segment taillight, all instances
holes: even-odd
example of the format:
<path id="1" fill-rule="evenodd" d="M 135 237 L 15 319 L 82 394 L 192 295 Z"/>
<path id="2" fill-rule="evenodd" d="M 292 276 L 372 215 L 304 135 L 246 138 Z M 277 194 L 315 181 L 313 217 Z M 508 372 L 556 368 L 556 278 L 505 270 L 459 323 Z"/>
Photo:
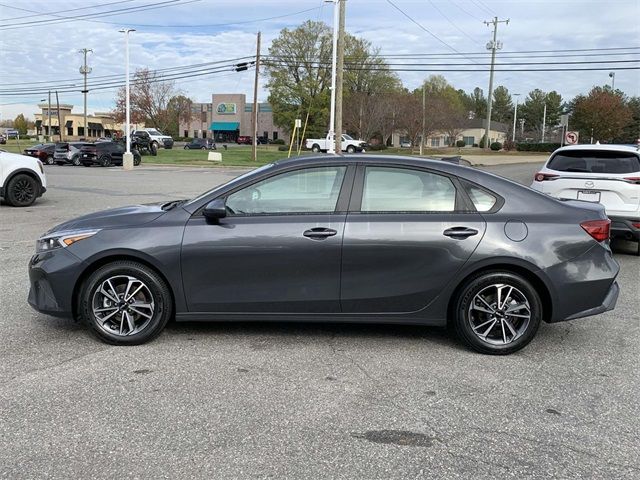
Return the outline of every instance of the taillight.
<path id="1" fill-rule="evenodd" d="M 609 239 L 610 235 L 610 229 L 611 221 L 608 219 L 602 219 L 598 220 L 593 220 L 582 222 L 580 225 L 589 235 L 597 241 L 601 242 Z"/>
<path id="2" fill-rule="evenodd" d="M 535 181 L 541 182 L 543 181 L 552 180 L 560 176 L 556 174 L 543 173 L 539 172 L 537 173 L 536 173 L 534 177 Z"/>
<path id="3" fill-rule="evenodd" d="M 624 180 L 630 183 L 635 184 L 639 184 L 640 186 L 640 177 L 625 177 Z"/>
<path id="4" fill-rule="evenodd" d="M 640 222 L 636 222 L 638 223 L 632 223 L 632 226 L 636 228 L 640 229 Z"/>

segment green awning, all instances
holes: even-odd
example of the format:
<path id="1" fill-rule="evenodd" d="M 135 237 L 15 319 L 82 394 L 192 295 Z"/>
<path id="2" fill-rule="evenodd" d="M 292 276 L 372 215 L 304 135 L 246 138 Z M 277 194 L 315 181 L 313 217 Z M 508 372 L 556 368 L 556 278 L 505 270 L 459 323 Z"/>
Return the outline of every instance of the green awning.
<path id="1" fill-rule="evenodd" d="M 210 126 L 210 130 L 215 131 L 234 131 L 239 129 L 239 122 L 212 122 Z"/>

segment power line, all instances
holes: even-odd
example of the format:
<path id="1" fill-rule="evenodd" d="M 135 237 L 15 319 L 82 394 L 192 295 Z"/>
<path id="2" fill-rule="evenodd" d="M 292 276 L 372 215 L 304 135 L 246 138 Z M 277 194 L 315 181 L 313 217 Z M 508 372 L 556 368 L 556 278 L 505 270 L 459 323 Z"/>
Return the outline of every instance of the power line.
<path id="1" fill-rule="evenodd" d="M 130 3 L 137 0 L 121 0 L 105 4 L 89 5 L 85 5 L 81 7 L 53 12 L 48 12 L 36 13 L 35 14 L 16 17 L 7 18 L 0 20 L 2 22 L 4 22 L 26 18 L 29 18 L 41 16 L 49 16 L 53 13 L 57 14 L 89 9 L 100 8 L 104 6 L 112 6 L 118 4 L 126 3 Z M 33 11 L 11 5 L 12 6 L 2 5 L 2 6 L 11 8 L 17 10 L 29 12 L 33 12 Z"/>
<path id="2" fill-rule="evenodd" d="M 98 22 L 92 18 L 99 18 L 108 16 L 119 15 L 127 13 L 138 13 L 136 12 L 151 10 L 173 6 L 181 6 L 201 1 L 202 0 L 186 0 L 181 3 L 181 0 L 164 0 L 166 1 L 112 10 L 104 12 L 93 13 L 71 16 L 63 16 L 52 13 L 46 14 L 55 17 L 58 19 L 41 20 L 37 20 L 26 22 L 21 22 L 3 25 L 0 25 L 0 30 L 9 30 L 23 28 L 34 25 L 49 25 L 67 22 L 70 20 L 81 20 L 93 22 Z M 19 9 L 33 13 L 41 13 L 36 11 L 21 8 Z M 0 4 L 0 6 L 11 8 L 18 8 L 3 4 Z"/>
<path id="3" fill-rule="evenodd" d="M 449 24 L 450 24 L 460 32 L 474 43 L 477 43 L 478 41 L 479 40 L 475 39 L 469 35 L 463 30 L 444 13 L 432 0 L 427 0 L 440 14 L 442 17 L 446 19 Z"/>
<path id="4" fill-rule="evenodd" d="M 477 20 L 481 22 L 482 20 L 481 18 L 476 16 L 471 13 L 470 13 L 465 9 L 460 6 L 456 1 L 452 0 L 449 1 L 453 4 L 460 10 L 464 13 Z"/>
<path id="5" fill-rule="evenodd" d="M 439 42 L 444 45 L 448 48 L 457 53 L 464 56 L 464 54 L 460 52 L 452 46 L 447 43 L 425 27 L 420 23 L 414 19 L 403 10 L 399 7 L 391 0 L 385 0 L 404 16 L 428 34 Z"/>

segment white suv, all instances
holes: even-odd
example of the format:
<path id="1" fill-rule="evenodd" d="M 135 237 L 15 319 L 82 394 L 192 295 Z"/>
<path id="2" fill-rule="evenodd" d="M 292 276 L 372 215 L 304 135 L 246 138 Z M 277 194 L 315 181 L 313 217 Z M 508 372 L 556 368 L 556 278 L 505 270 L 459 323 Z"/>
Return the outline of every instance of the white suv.
<path id="1" fill-rule="evenodd" d="M 46 190 L 46 179 L 42 162 L 32 157 L 18 154 L 10 153 L 0 150 L 0 197 L 4 198 L 5 202 L 10 205 L 20 207 L 24 207 L 32 205 L 36 199 L 42 196 Z"/>
<path id="2" fill-rule="evenodd" d="M 535 174 L 532 188 L 558 198 L 576 199 L 602 203 L 605 207 L 607 214 L 611 220 L 611 235 L 638 241 L 638 255 L 640 255 L 640 150 L 632 145 L 579 145 L 563 147 L 553 152 L 543 168 Z"/>

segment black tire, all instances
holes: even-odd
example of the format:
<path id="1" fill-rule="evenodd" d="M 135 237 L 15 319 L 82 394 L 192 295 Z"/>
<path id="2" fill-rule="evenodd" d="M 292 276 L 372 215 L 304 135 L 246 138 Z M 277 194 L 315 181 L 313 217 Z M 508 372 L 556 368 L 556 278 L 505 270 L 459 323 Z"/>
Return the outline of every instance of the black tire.
<path id="1" fill-rule="evenodd" d="M 91 163 L 89 162 L 84 162 L 81 164 L 85 167 L 91 167 Z"/>
<path id="2" fill-rule="evenodd" d="M 55 163 L 54 158 L 53 156 L 47 156 L 47 158 L 45 160 L 45 164 L 48 165 L 53 165 Z"/>
<path id="3" fill-rule="evenodd" d="M 154 142 L 150 145 L 149 150 L 152 156 L 157 156 L 158 152 L 158 144 L 155 142 Z"/>
<path id="4" fill-rule="evenodd" d="M 75 155 L 74 157 L 73 155 L 71 162 L 73 166 L 80 166 L 81 164 L 79 155 Z"/>
<path id="5" fill-rule="evenodd" d="M 7 185 L 5 193 L 5 201 L 10 205 L 17 207 L 26 207 L 32 205 L 38 197 L 39 182 L 29 175 L 27 174 L 19 173 L 10 179 Z"/>
<path id="6" fill-rule="evenodd" d="M 159 143 L 156 141 L 152 141 L 150 145 L 150 148 L 155 148 L 156 152 L 157 151 L 159 147 Z"/>
<path id="7" fill-rule="evenodd" d="M 172 295 L 165 281 L 154 271 L 145 265 L 132 261 L 115 261 L 99 268 L 90 275 L 82 284 L 79 297 L 78 311 L 80 317 L 87 325 L 92 333 L 103 342 L 114 345 L 138 345 L 149 341 L 161 333 L 172 315 L 173 309 Z M 118 285 L 118 278 L 131 277 L 144 284 L 145 288 L 141 290 L 142 301 L 154 305 L 149 309 L 141 309 L 136 312 L 143 311 L 149 313 L 145 317 L 135 312 L 134 308 L 123 302 L 124 287 Z M 121 295 L 117 298 L 121 301 L 122 306 L 128 313 L 121 313 L 122 309 L 108 299 L 98 291 L 102 284 L 109 278 L 113 286 Z M 127 314 L 133 316 L 134 333 L 128 334 L 126 330 L 120 336 L 117 323 L 121 321 L 125 329 L 129 326 L 123 324 Z M 116 311 L 115 315 L 103 323 L 97 315 L 103 314 L 108 315 Z M 107 311 L 98 313 L 94 312 L 94 307 Z M 131 300 L 138 301 L 140 297 L 137 296 Z"/>
<path id="8" fill-rule="evenodd" d="M 312 151 L 315 153 L 319 153 L 321 150 L 319 145 L 318 144 L 314 144 L 312 147 Z"/>
<path id="9" fill-rule="evenodd" d="M 201 149 L 202 150 L 207 150 L 207 147 L 206 146 L 202 146 Z"/>
<path id="10" fill-rule="evenodd" d="M 481 353 L 497 355 L 506 355 L 522 349 L 533 339 L 539 327 L 542 317 L 542 307 L 539 294 L 528 280 L 516 274 L 502 271 L 485 272 L 471 278 L 461 287 L 455 300 L 453 326 L 458 337 L 468 346 Z M 503 301 L 502 308 L 498 308 L 489 300 L 483 304 L 476 296 L 490 298 L 492 289 L 504 285 L 503 294 L 509 293 Z M 471 309 L 473 303 L 486 311 Z M 510 310 L 518 305 L 525 305 L 525 301 L 527 306 L 520 309 Z M 516 316 L 527 315 L 528 310 L 529 320 Z M 495 309 L 496 314 L 490 313 L 490 309 Z M 515 334 L 511 333 L 509 326 L 514 329 Z M 514 303 L 506 303 L 511 298 Z M 503 342 L 504 338 L 510 341 Z"/>
<path id="11" fill-rule="evenodd" d="M 186 144 L 183 148 L 186 150 L 190 149 L 189 148 Z"/>
<path id="12" fill-rule="evenodd" d="M 134 153 L 134 158 L 133 160 L 134 166 L 139 166 L 141 163 L 141 155 L 139 154 L 135 155 Z"/>
<path id="13" fill-rule="evenodd" d="M 99 162 L 102 167 L 110 167 L 112 163 L 110 155 L 104 155 L 100 157 Z"/>
<path id="14" fill-rule="evenodd" d="M 346 149 L 347 153 L 351 153 L 352 154 L 356 152 L 356 148 L 352 145 L 348 145 Z"/>

